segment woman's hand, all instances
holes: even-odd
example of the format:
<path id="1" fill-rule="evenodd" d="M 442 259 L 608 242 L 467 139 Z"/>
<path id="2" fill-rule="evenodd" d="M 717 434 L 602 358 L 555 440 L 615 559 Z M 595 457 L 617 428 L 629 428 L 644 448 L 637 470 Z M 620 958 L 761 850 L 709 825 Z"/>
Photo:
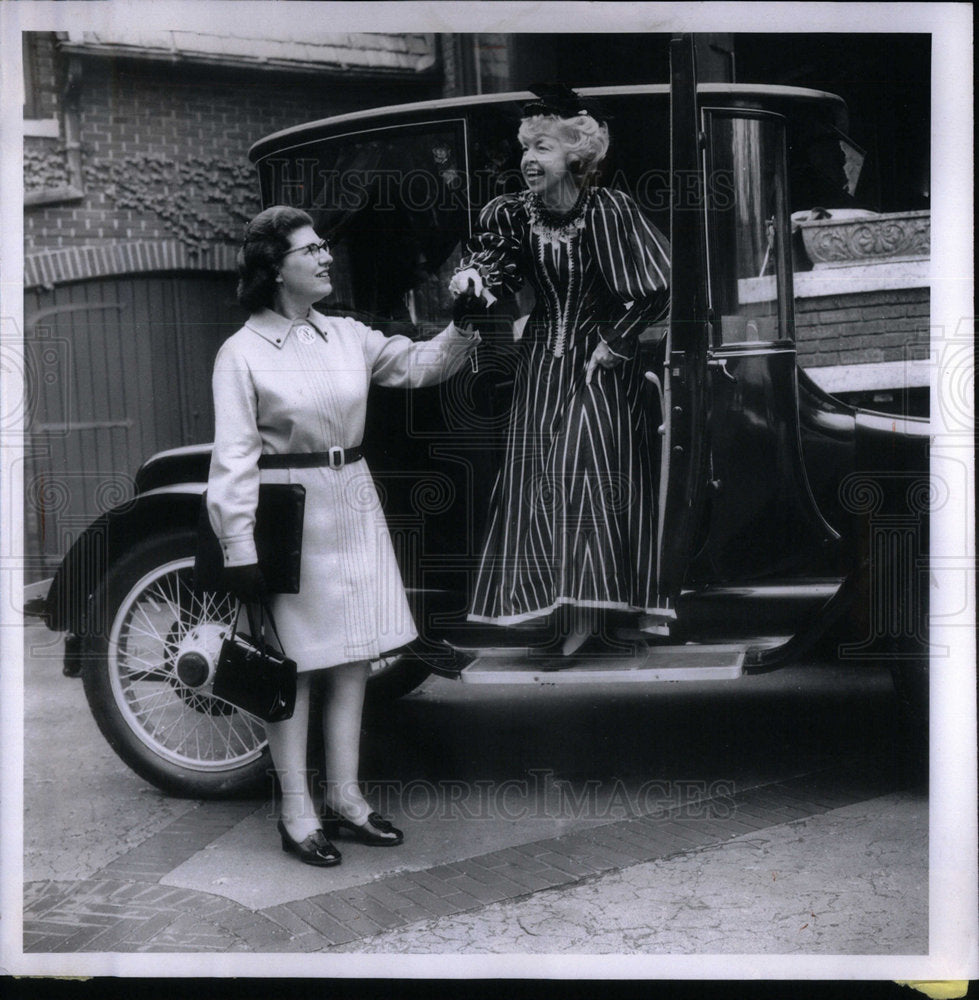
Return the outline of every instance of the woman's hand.
<path id="1" fill-rule="evenodd" d="M 586 386 L 591 384 L 592 376 L 597 367 L 608 368 L 612 368 L 622 362 L 623 358 L 613 352 L 601 339 L 593 352 L 586 368 L 585 381 Z"/>
<path id="2" fill-rule="evenodd" d="M 467 294 L 475 296 L 481 296 L 484 289 L 483 280 L 478 270 L 474 267 L 455 273 L 449 283 L 448 289 L 453 296 L 463 296 Z"/>
<path id="3" fill-rule="evenodd" d="M 242 603 L 259 603 L 268 596 L 267 584 L 257 563 L 238 566 L 226 567 L 224 571 L 224 584 L 227 590 Z"/>
<path id="4" fill-rule="evenodd" d="M 475 327 L 486 312 L 487 304 L 479 294 L 482 289 L 482 281 L 477 272 L 473 270 L 461 272 L 453 277 L 449 287 L 455 296 L 452 315 L 454 324 L 458 330 Z M 461 279 L 467 275 L 471 275 L 466 280 L 468 285 L 460 291 L 455 291 L 460 283 L 457 279 Z"/>

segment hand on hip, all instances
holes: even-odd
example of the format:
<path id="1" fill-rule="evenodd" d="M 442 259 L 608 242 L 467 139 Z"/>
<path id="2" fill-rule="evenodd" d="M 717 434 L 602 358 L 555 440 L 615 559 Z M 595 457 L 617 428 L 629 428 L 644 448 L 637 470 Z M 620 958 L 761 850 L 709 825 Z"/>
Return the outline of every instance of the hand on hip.
<path id="1" fill-rule="evenodd" d="M 605 342 L 600 340 L 589 360 L 586 368 L 585 381 L 586 385 L 591 384 L 593 374 L 597 367 L 606 368 L 612 368 L 620 364 L 623 359 L 617 355 L 607 346 Z"/>

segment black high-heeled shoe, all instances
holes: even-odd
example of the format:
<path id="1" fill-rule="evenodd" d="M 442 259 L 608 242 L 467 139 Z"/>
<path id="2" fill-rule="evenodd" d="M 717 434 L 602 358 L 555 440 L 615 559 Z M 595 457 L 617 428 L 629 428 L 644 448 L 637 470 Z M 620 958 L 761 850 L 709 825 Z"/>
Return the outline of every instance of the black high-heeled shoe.
<path id="1" fill-rule="evenodd" d="M 346 830 L 362 843 L 371 846 L 397 846 L 403 842 L 404 836 L 402 831 L 394 827 L 392 823 L 375 812 L 371 812 L 363 825 L 357 825 L 331 810 L 325 809 L 322 818 L 324 828 L 330 836 L 337 836 L 340 830 Z"/>
<path id="2" fill-rule="evenodd" d="M 283 822 L 279 820 L 277 826 L 281 838 L 282 850 L 295 855 L 305 864 L 321 867 L 328 867 L 340 864 L 342 857 L 337 848 L 330 842 L 322 829 L 315 830 L 301 842 L 294 840 L 288 832 Z"/>

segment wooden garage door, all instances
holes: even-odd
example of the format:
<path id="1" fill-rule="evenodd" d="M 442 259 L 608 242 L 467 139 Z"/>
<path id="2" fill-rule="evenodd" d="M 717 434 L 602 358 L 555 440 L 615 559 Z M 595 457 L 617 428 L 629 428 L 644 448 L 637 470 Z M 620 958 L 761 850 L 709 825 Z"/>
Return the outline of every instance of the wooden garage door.
<path id="1" fill-rule="evenodd" d="M 131 495 L 133 477 L 140 463 L 157 450 L 212 440 L 213 428 L 210 376 L 215 353 L 223 340 L 242 324 L 244 314 L 234 300 L 234 276 L 226 274 L 169 273 L 96 279 L 67 284 L 51 290 L 30 290 L 25 297 L 25 331 L 28 365 L 28 458 L 25 470 L 25 551 L 28 582 L 49 575 L 74 537 L 100 513 Z"/>

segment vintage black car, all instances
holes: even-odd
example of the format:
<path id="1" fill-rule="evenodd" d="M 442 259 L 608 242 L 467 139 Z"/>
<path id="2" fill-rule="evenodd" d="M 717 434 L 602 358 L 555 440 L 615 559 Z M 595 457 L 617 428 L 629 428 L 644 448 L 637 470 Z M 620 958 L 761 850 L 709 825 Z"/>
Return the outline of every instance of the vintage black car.
<path id="1" fill-rule="evenodd" d="M 542 671 L 527 651 L 547 639 L 542 626 L 501 629 L 466 622 L 466 610 L 508 411 L 515 341 L 530 304 L 520 296 L 498 302 L 479 352 L 479 366 L 438 387 L 414 392 L 374 389 L 365 444 L 425 644 L 378 663 L 370 686 L 373 697 L 398 697 L 428 677 L 433 646 L 466 657 L 461 682 L 563 684 L 735 678 L 788 664 L 820 642 L 856 669 L 869 663 L 891 665 L 901 692 L 920 709 L 927 686 L 926 622 L 928 430 L 926 421 L 858 410 L 825 393 L 797 367 L 793 323 L 792 211 L 812 206 L 792 199 L 809 138 L 843 135 L 847 112 L 841 99 L 822 92 L 760 85 L 695 85 L 678 48 L 672 83 L 588 90 L 610 116 L 614 140 L 603 183 L 627 190 L 672 243 L 673 283 L 670 322 L 641 336 L 660 497 L 656 530 L 662 590 L 678 594 L 670 635 L 652 636 L 634 656 L 580 661 L 566 671 Z M 135 496 L 97 519 L 66 553 L 41 609 L 49 628 L 66 632 L 65 673 L 82 676 L 89 704 L 105 737 L 133 770 L 170 793 L 205 797 L 239 793 L 259 781 L 268 768 L 262 725 L 210 693 L 214 662 L 235 608 L 224 594 L 194 595 L 192 583 L 196 524 L 209 461 L 208 444 L 155 454 L 137 471 Z M 318 231 L 336 240 L 332 310 L 356 316 L 384 331 L 426 338 L 444 327 L 452 306 L 445 287 L 482 205 L 497 193 L 520 189 L 516 127 L 527 92 L 428 102 L 351 114 L 290 128 L 257 142 L 252 151 L 264 204 L 291 203 L 312 212 Z"/>

